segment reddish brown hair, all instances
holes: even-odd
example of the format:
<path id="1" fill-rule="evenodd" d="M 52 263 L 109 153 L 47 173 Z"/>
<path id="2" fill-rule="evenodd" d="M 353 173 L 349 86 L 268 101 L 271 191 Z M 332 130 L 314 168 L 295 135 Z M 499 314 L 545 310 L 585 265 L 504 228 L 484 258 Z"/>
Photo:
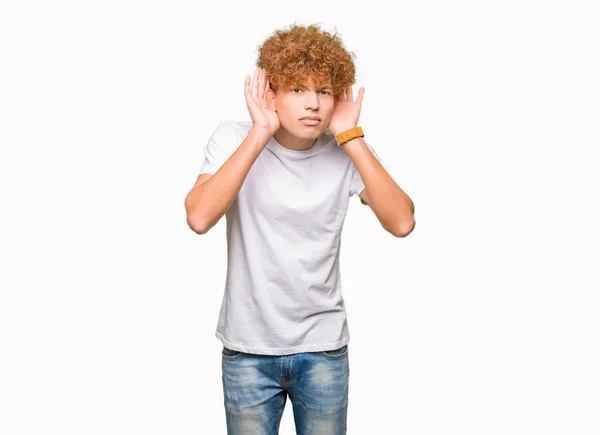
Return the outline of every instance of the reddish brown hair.
<path id="1" fill-rule="evenodd" d="M 333 88 L 333 94 L 336 98 L 348 86 L 355 83 L 355 66 L 353 60 L 356 56 L 345 49 L 342 41 L 337 32 L 333 34 L 320 29 L 319 25 L 315 24 L 304 26 L 293 24 L 289 28 L 279 29 L 273 32 L 258 49 L 258 57 L 256 65 L 266 71 L 272 89 L 276 91 L 280 87 L 304 84 L 305 80 L 310 78 L 315 86 L 321 86 L 330 81 Z"/>

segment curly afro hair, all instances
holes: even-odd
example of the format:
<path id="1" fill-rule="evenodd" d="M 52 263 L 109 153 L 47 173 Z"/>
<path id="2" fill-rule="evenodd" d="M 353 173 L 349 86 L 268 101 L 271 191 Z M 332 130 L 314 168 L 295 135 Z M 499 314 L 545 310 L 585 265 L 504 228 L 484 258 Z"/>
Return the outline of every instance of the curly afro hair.
<path id="1" fill-rule="evenodd" d="M 338 96 L 350 85 L 355 83 L 355 66 L 353 60 L 356 56 L 345 49 L 342 41 L 337 32 L 333 34 L 320 29 L 319 25 L 315 24 L 304 26 L 293 24 L 289 28 L 279 29 L 273 32 L 258 49 L 258 57 L 256 65 L 266 71 L 271 88 L 275 91 L 280 87 L 300 85 L 310 78 L 315 86 L 321 86 L 330 81 L 332 85 L 334 98 Z"/>

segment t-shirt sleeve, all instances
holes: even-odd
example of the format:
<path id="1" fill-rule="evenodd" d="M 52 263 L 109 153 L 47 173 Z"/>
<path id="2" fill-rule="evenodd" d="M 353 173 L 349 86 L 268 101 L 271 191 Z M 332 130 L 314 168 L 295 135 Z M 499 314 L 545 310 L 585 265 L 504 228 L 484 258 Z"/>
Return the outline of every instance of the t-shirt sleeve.
<path id="1" fill-rule="evenodd" d="M 204 148 L 204 154 L 205 158 L 200 168 L 198 175 L 206 173 L 213 174 L 217 172 L 220 168 L 231 156 L 243 142 L 244 138 L 240 131 L 232 121 L 226 121 L 219 124 L 213 132 Z"/>
<path id="2" fill-rule="evenodd" d="M 351 160 L 352 170 L 352 176 L 350 186 L 350 196 L 354 195 L 359 196 L 362 191 L 365 187 L 365 185 L 356 167 Z M 377 160 L 381 163 L 381 159 L 373 148 L 369 144 L 365 142 Z M 362 205 L 366 205 L 368 204 L 361 200 Z"/>

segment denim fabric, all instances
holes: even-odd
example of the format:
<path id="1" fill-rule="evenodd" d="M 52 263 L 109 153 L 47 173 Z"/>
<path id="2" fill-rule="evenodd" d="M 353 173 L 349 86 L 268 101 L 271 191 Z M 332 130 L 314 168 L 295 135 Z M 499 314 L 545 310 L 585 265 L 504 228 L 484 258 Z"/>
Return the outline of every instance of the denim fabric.
<path id="1" fill-rule="evenodd" d="M 227 428 L 228 435 L 273 435 L 277 434 L 288 395 L 292 406 L 297 435 L 339 435 L 346 434 L 349 370 L 348 344 L 338 349 L 318 352 L 308 352 L 279 356 L 251 354 L 229 349 L 224 347 L 222 351 L 222 376 Z"/>

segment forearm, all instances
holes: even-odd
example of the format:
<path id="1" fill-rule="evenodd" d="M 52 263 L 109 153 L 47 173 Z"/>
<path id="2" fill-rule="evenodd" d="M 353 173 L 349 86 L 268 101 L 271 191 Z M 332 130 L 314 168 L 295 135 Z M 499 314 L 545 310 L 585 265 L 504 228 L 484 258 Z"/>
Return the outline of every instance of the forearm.
<path id="1" fill-rule="evenodd" d="M 196 232 L 205 233 L 216 224 L 227 211 L 235 199 L 250 169 L 270 138 L 264 133 L 252 129 L 242 143 L 230 157 L 208 180 L 192 189 L 187 196 L 185 203 L 188 223 Z"/>
<path id="2" fill-rule="evenodd" d="M 351 140 L 342 145 L 345 150 L 355 165 L 363 181 L 369 197 L 369 204 L 383 227 L 389 229 L 398 234 L 408 234 L 414 226 L 414 204 L 410 198 L 398 185 L 369 149 L 363 138 L 359 137 Z"/>

